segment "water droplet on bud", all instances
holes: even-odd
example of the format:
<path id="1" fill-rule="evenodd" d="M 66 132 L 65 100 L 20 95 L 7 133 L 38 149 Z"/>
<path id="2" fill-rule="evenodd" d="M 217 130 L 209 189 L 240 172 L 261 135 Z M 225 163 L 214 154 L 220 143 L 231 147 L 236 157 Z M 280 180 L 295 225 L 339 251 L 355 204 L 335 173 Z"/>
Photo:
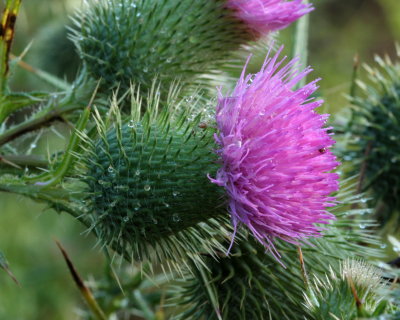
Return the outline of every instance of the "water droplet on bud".
<path id="1" fill-rule="evenodd" d="M 148 192 L 149 191 L 151 190 L 151 186 L 146 184 L 144 187 L 144 190 Z"/>

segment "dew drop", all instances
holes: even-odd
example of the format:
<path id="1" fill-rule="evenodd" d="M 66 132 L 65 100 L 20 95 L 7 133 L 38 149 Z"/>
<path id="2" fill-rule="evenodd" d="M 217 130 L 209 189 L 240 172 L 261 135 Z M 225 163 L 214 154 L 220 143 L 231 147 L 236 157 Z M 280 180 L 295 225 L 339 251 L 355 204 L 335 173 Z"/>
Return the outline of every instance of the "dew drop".
<path id="1" fill-rule="evenodd" d="M 176 197 L 179 195 L 179 192 L 177 191 L 173 191 L 172 194 L 175 198 Z"/>
<path id="2" fill-rule="evenodd" d="M 400 247 L 395 247 L 392 249 L 396 252 L 400 252 Z"/>
<path id="3" fill-rule="evenodd" d="M 100 185 L 104 185 L 105 183 L 105 181 L 103 180 L 98 180 L 98 182 Z"/>
<path id="4" fill-rule="evenodd" d="M 384 243 L 380 245 L 380 248 L 383 249 L 387 248 L 387 244 Z"/>
<path id="5" fill-rule="evenodd" d="M 237 147 L 240 147 L 238 148 L 242 147 L 242 141 L 241 140 L 237 140 L 239 141 L 235 141 L 237 142 L 235 143 Z"/>
<path id="6" fill-rule="evenodd" d="M 151 190 L 151 186 L 147 184 L 144 186 L 144 190 L 147 192 Z"/>
<path id="7" fill-rule="evenodd" d="M 173 222 L 180 222 L 181 220 L 180 216 L 177 214 L 173 214 L 172 218 Z"/>
<path id="8" fill-rule="evenodd" d="M 113 173 L 114 172 L 114 168 L 110 165 L 108 168 L 108 171 L 109 173 Z"/>
<path id="9" fill-rule="evenodd" d="M 365 229 L 366 227 L 366 225 L 364 224 L 360 224 L 359 227 L 361 229 Z"/>
<path id="10" fill-rule="evenodd" d="M 141 15 L 141 13 L 139 11 L 136 15 L 136 17 L 140 17 Z"/>
<path id="11" fill-rule="evenodd" d="M 110 205 L 111 207 L 115 207 L 117 203 L 117 201 L 113 201 Z"/>
<path id="12" fill-rule="evenodd" d="M 158 224 L 158 220 L 154 218 L 152 219 L 154 224 Z"/>
<path id="13" fill-rule="evenodd" d="M 123 219 L 124 222 L 128 222 L 129 221 L 129 217 L 127 216 L 126 215 Z"/>
<path id="14" fill-rule="evenodd" d="M 149 71 L 147 67 L 144 67 L 143 70 L 144 73 L 147 73 Z"/>
<path id="15" fill-rule="evenodd" d="M 164 205 L 167 209 L 168 208 L 171 206 L 167 203 L 164 203 Z"/>
<path id="16" fill-rule="evenodd" d="M 133 128 L 135 128 L 135 124 L 134 120 L 130 120 L 128 123 L 128 127 Z"/>
<path id="17" fill-rule="evenodd" d="M 35 143 L 31 143 L 30 146 L 31 149 L 35 149 L 37 146 L 37 144 Z"/>
<path id="18" fill-rule="evenodd" d="M 136 170 L 135 173 L 136 176 L 140 176 L 141 172 L 140 170 Z"/>
<path id="19" fill-rule="evenodd" d="M 172 59 L 171 58 L 167 58 L 166 61 L 167 63 L 171 63 Z"/>

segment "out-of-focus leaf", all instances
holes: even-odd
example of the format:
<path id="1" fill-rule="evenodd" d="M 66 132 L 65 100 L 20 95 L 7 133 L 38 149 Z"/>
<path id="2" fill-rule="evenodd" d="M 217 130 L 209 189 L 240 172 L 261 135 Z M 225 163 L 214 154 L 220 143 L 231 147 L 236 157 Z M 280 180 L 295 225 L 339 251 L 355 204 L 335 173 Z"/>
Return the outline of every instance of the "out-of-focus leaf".
<path id="1" fill-rule="evenodd" d="M 0 266 L 10 277 L 17 285 L 21 285 L 20 284 L 14 275 L 11 271 L 9 267 L 9 265 L 6 258 L 4 254 L 0 251 Z"/>

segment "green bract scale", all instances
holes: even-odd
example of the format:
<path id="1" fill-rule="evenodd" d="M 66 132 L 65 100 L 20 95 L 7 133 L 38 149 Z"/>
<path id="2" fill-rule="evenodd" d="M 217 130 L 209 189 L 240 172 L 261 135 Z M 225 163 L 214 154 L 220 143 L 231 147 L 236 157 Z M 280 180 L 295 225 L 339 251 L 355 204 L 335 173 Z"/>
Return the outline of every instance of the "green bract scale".
<path id="1" fill-rule="evenodd" d="M 388 58 L 384 60 L 377 56 L 378 69 L 367 67 L 372 84 L 360 83 L 366 94 L 358 96 L 352 99 L 354 106 L 352 118 L 346 130 L 352 137 L 348 146 L 350 152 L 345 155 L 344 160 L 355 160 L 363 177 L 362 185 L 363 189 L 371 191 L 373 204 L 376 208 L 376 214 L 381 223 L 385 224 L 390 221 L 392 226 L 399 227 L 400 223 L 399 213 L 400 207 L 400 125 L 400 63 L 393 64 Z"/>
<path id="2" fill-rule="evenodd" d="M 128 88 L 131 82 L 141 85 L 142 91 L 151 87 L 152 82 L 155 77 L 161 78 L 166 89 L 173 80 L 178 79 L 190 84 L 201 84 L 210 74 L 218 74 L 217 68 L 230 60 L 230 53 L 253 38 L 243 23 L 233 18 L 230 11 L 224 7 L 225 1 L 219 0 L 167 0 L 163 1 L 155 0 L 100 0 L 91 2 L 80 12 L 75 20 L 77 27 L 73 33 L 73 37 L 78 50 L 90 73 L 94 78 L 103 80 L 104 88 L 114 88 L 119 87 L 123 90 Z"/>
<path id="3" fill-rule="evenodd" d="M 203 249 L 208 253 L 211 247 L 212 237 L 207 233 L 208 228 L 219 226 L 218 220 L 225 219 L 227 212 L 224 206 L 224 196 L 220 189 L 210 182 L 207 175 L 214 175 L 218 167 L 214 150 L 214 129 L 201 121 L 202 114 L 191 114 L 188 107 L 174 110 L 169 103 L 158 113 L 157 107 L 146 105 L 147 110 L 142 116 L 140 110 L 125 121 L 121 120 L 117 107 L 113 105 L 112 110 L 117 116 L 107 125 L 98 116 L 97 123 L 100 138 L 90 144 L 85 160 L 87 168 L 84 177 L 87 187 L 88 215 L 99 239 L 118 252 L 134 260 L 146 258 L 153 252 L 163 258 L 184 256 L 191 252 L 199 254 Z M 146 103 L 152 104 L 150 97 Z"/>

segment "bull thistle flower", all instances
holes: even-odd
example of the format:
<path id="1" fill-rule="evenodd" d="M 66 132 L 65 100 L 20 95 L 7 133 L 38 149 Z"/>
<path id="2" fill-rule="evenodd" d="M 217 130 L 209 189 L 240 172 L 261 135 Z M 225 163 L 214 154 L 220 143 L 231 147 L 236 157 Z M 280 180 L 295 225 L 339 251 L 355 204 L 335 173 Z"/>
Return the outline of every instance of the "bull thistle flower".
<path id="1" fill-rule="evenodd" d="M 282 29 L 286 27 L 297 19 L 313 10 L 312 5 L 303 3 L 302 0 L 287 1 L 277 0 L 227 0 L 227 7 L 235 11 L 235 17 L 247 24 L 257 38 L 258 37 L 269 33 L 272 31 Z"/>
<path id="2" fill-rule="evenodd" d="M 334 143 L 324 125 L 329 115 L 320 115 L 313 110 L 321 105 L 322 101 L 313 101 L 308 97 L 317 89 L 316 80 L 297 90 L 292 88 L 311 71 L 310 67 L 298 72 L 297 60 L 294 59 L 278 70 L 285 60 L 277 61 L 282 47 L 274 57 L 267 57 L 259 73 L 245 76 L 245 67 L 233 93 L 228 97 L 220 96 L 217 108 L 216 119 L 219 133 L 216 137 L 216 142 L 220 147 L 217 151 L 222 165 L 212 182 L 224 187 L 229 197 L 229 207 L 235 231 L 239 223 L 245 224 L 252 232 L 256 238 L 274 253 L 274 238 L 297 244 L 310 237 L 318 237 L 322 229 L 315 224 L 326 224 L 335 217 L 325 209 L 334 205 L 334 198 L 329 195 L 338 189 L 338 175 L 330 172 L 338 165 L 335 157 L 328 148 Z"/>
<path id="3" fill-rule="evenodd" d="M 255 4 L 251 5 L 252 10 L 248 10 L 249 6 L 232 1 L 220 0 L 168 0 L 164 1 L 148 0 L 102 0 L 98 1 L 89 1 L 87 6 L 74 18 L 76 26 L 72 36 L 80 55 L 90 74 L 96 79 L 102 79 L 105 89 L 114 88 L 128 89 L 131 82 L 140 85 L 143 93 L 149 89 L 155 76 L 164 82 L 164 89 L 168 89 L 172 81 L 177 79 L 190 85 L 210 87 L 210 80 L 221 74 L 221 67 L 228 64 L 230 67 L 239 61 L 233 56 L 234 52 L 263 34 L 282 28 L 309 11 L 307 5 L 301 5 L 298 1 L 292 2 L 284 1 L 265 3 L 265 11 L 255 12 Z M 266 25 L 262 28 L 258 27 L 261 23 Z M 281 16 L 282 22 L 276 17 Z"/>

